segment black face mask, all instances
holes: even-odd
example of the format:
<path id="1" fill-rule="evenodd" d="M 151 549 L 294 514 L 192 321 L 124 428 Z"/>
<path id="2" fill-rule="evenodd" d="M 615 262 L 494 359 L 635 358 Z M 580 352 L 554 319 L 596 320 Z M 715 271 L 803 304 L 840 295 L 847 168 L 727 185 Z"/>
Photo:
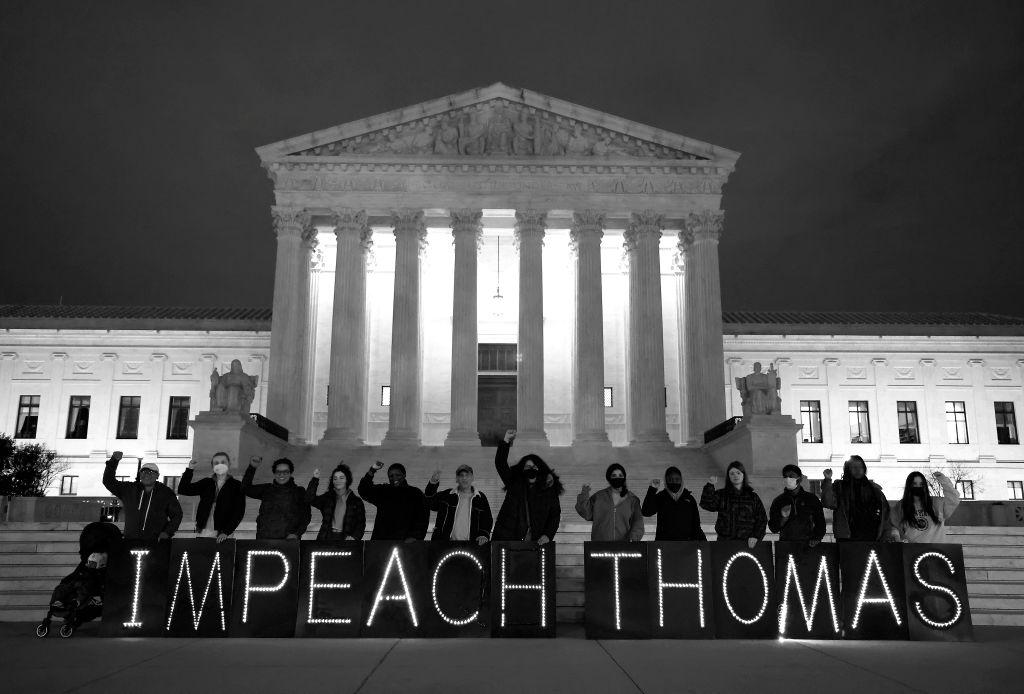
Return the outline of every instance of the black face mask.
<path id="1" fill-rule="evenodd" d="M 682 483 L 666 483 L 666 487 L 670 492 L 677 493 L 682 487 Z"/>
<path id="2" fill-rule="evenodd" d="M 534 481 L 538 478 L 539 472 L 537 469 L 527 469 L 524 474 L 526 478 L 530 481 Z"/>
<path id="3" fill-rule="evenodd" d="M 625 478 L 611 478 L 609 482 L 612 488 L 617 489 L 621 489 L 625 484 Z"/>
<path id="4" fill-rule="evenodd" d="M 924 497 L 926 492 L 925 487 L 911 487 L 911 494 L 916 497 Z"/>

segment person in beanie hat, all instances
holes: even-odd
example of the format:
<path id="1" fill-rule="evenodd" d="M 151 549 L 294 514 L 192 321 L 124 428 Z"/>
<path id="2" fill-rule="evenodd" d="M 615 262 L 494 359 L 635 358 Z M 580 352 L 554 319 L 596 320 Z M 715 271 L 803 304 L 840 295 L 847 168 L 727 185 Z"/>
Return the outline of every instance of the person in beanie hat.
<path id="1" fill-rule="evenodd" d="M 702 490 L 700 506 L 706 510 L 718 513 L 715 528 L 718 540 L 746 540 L 751 549 L 764 537 L 767 527 L 767 515 L 762 501 L 749 485 L 743 463 L 734 460 L 727 468 L 727 481 L 723 489 L 715 489 L 719 478 L 712 476 Z"/>
<path id="2" fill-rule="evenodd" d="M 182 519 L 183 512 L 175 494 L 171 489 L 159 481 L 159 467 L 153 462 L 144 463 L 140 468 L 137 482 L 121 482 L 116 479 L 116 471 L 123 454 L 115 450 L 106 464 L 102 479 L 104 487 L 120 500 L 124 510 L 124 540 L 141 540 L 151 542 L 169 540 L 177 530 Z"/>
<path id="3" fill-rule="evenodd" d="M 591 541 L 640 541 L 644 534 L 644 524 L 640 501 L 626 486 L 626 472 L 623 466 L 618 463 L 613 463 L 606 469 L 606 480 L 609 486 L 592 495 L 590 485 L 585 484 L 577 498 L 576 509 L 579 515 L 585 520 L 592 521 Z"/>
<path id="4" fill-rule="evenodd" d="M 698 504 L 690 491 L 684 488 L 681 472 L 677 467 L 671 466 L 665 470 L 665 489 L 659 492 L 660 480 L 653 479 L 643 501 L 641 509 L 643 516 L 648 517 L 657 514 L 656 541 L 706 541 L 706 536 L 702 528 Z"/>
<path id="5" fill-rule="evenodd" d="M 299 540 L 305 531 L 311 519 L 310 507 L 305 498 L 305 491 L 295 483 L 293 478 L 294 464 L 289 458 L 280 458 L 274 461 L 272 467 L 274 478 L 271 483 L 253 484 L 256 471 L 262 461 L 261 457 L 255 456 L 250 459 L 250 464 L 243 475 L 242 488 L 247 496 L 261 501 L 257 522 L 256 539 L 276 539 Z"/>
<path id="6" fill-rule="evenodd" d="M 397 462 L 388 467 L 388 484 L 373 484 L 373 475 L 383 467 L 382 461 L 376 461 L 362 478 L 358 486 L 358 492 L 364 501 L 375 505 L 377 509 L 371 540 L 402 540 L 409 542 L 425 539 L 429 519 L 429 512 L 426 507 L 424 496 L 421 490 L 408 484 L 405 467 Z"/>
<path id="7" fill-rule="evenodd" d="M 803 478 L 802 472 L 796 464 L 787 464 L 782 471 L 784 491 L 774 499 L 770 507 L 768 525 L 770 530 L 779 534 L 780 541 L 806 542 L 812 547 L 817 545 L 824 536 L 826 527 L 822 504 L 814 494 L 803 489 L 801 485 Z"/>
<path id="8" fill-rule="evenodd" d="M 488 501 L 483 492 L 475 490 L 473 486 L 474 477 L 472 467 L 466 464 L 460 464 L 456 470 L 456 478 L 457 486 L 438 493 L 441 470 L 435 471 L 424 491 L 428 509 L 437 512 L 434 531 L 431 537 L 432 541 L 474 541 L 481 546 L 489 541 L 493 520 Z"/>

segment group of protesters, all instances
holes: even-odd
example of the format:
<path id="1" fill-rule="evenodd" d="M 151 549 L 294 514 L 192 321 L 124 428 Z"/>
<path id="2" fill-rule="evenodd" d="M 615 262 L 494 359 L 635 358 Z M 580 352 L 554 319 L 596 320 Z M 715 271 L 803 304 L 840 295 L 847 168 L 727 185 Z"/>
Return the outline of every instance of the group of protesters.
<path id="1" fill-rule="evenodd" d="M 311 521 L 311 508 L 321 511 L 318 541 L 362 541 L 366 525 L 365 501 L 377 507 L 371 540 L 418 542 L 427 536 L 430 511 L 437 512 L 431 540 L 486 543 L 492 540 L 532 541 L 542 546 L 555 538 L 561 519 L 560 497 L 565 490 L 557 474 L 538 454 L 527 454 L 513 466 L 507 461 L 516 432 L 510 429 L 499 443 L 495 458 L 495 469 L 504 487 L 505 496 L 495 520 L 486 495 L 474 487 L 474 470 L 464 463 L 455 470 L 455 486 L 440 490 L 441 472 L 436 470 L 423 491 L 409 484 L 403 464 L 389 465 L 386 482 L 374 482 L 384 463 L 377 461 L 366 471 L 354 491 L 352 470 L 342 462 L 332 470 L 327 490 L 319 494 L 320 471 L 316 469 L 304 490 L 294 481 L 294 463 L 286 457 L 275 460 L 272 466 L 273 481 L 260 484 L 253 482 L 262 459 L 253 456 L 240 482 L 230 474 L 229 454 L 217 453 L 211 458 L 212 475 L 193 480 L 200 463 L 191 460 L 178 485 L 178 494 L 200 497 L 196 512 L 196 535 L 221 541 L 232 538 L 245 513 L 246 497 L 260 501 L 256 539 L 301 539 Z M 715 531 L 718 539 L 746 541 L 751 549 L 771 530 L 782 540 L 818 545 L 826 534 L 825 508 L 833 510 L 833 533 L 837 542 L 862 541 L 944 542 L 946 525 L 960 499 L 952 482 L 938 471 L 932 475 L 943 496 L 932 498 L 927 477 L 917 470 L 907 476 L 902 501 L 890 506 L 880 486 L 867 477 L 865 461 L 855 454 L 846 461 L 841 479 L 832 481 L 832 470 L 825 469 L 820 498 L 803 486 L 806 480 L 797 464 L 782 467 L 783 488 L 766 510 L 761 498 L 750 485 L 744 465 L 737 460 L 728 465 L 724 486 L 715 476 L 708 479 L 698 501 L 684 485 L 679 467 L 667 467 L 663 480 L 652 479 L 642 502 L 628 487 L 626 469 L 617 462 L 608 466 L 605 476 L 608 486 L 594 493 L 585 483 L 574 506 L 580 517 L 591 522 L 592 541 L 640 541 L 645 534 L 644 517 L 657 516 L 655 541 L 705 541 L 699 508 L 716 513 Z M 160 468 L 154 463 L 142 464 L 136 482 L 118 481 L 114 476 L 121 454 L 116 451 L 108 462 L 103 477 L 104 486 L 122 501 L 125 518 L 124 539 L 157 542 L 172 538 L 182 521 L 182 509 L 173 490 L 158 481 Z"/>

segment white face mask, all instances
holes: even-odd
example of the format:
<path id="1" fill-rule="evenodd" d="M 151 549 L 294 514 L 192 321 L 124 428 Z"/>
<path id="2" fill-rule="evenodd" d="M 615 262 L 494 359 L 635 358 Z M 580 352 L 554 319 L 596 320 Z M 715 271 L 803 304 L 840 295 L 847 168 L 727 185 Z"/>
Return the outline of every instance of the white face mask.
<path id="1" fill-rule="evenodd" d="M 799 483 L 799 479 L 790 477 L 785 477 L 784 482 L 786 489 L 791 490 L 795 490 Z"/>
<path id="2" fill-rule="evenodd" d="M 220 463 L 213 466 L 213 472 L 218 476 L 222 476 L 227 474 L 228 470 L 228 464 Z"/>

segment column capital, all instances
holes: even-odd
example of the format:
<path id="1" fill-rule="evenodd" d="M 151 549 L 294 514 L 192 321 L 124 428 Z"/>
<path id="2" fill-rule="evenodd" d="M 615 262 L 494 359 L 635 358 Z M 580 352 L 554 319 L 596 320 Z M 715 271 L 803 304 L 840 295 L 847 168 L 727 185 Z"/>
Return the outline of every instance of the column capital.
<path id="1" fill-rule="evenodd" d="M 514 243 L 517 250 L 518 250 L 524 238 L 532 236 L 538 237 L 542 243 L 547 224 L 547 212 L 536 210 L 516 210 L 515 214 Z"/>
<path id="2" fill-rule="evenodd" d="M 283 237 L 301 239 L 310 219 L 309 215 L 305 208 L 289 206 L 272 206 L 271 210 L 272 214 L 275 233 L 279 239 Z"/>
<path id="3" fill-rule="evenodd" d="M 332 220 L 335 227 L 336 238 L 340 240 L 343 235 L 351 235 L 358 239 L 360 245 L 365 252 L 372 247 L 372 230 L 368 222 L 368 216 L 365 210 L 356 210 L 349 208 L 334 208 L 332 212 Z"/>
<path id="4" fill-rule="evenodd" d="M 427 233 L 423 210 L 407 208 L 392 211 L 390 218 L 396 240 L 403 236 L 410 236 L 416 239 L 421 251 L 425 248 L 427 243 L 426 239 Z"/>
<path id="5" fill-rule="evenodd" d="M 482 236 L 483 230 L 481 221 L 482 217 L 482 210 L 471 208 L 450 209 L 450 221 L 453 238 L 457 240 L 459 237 L 466 236 L 474 239 L 478 250 L 482 242 Z"/>
<path id="6" fill-rule="evenodd" d="M 651 210 L 631 213 L 630 221 L 623 235 L 624 242 L 623 246 L 627 253 L 633 252 L 641 238 L 651 236 L 656 240 L 660 238 L 665 219 L 664 215 Z"/>
<path id="7" fill-rule="evenodd" d="M 576 251 L 581 241 L 587 238 L 593 238 L 599 242 L 603 236 L 606 220 L 606 214 L 598 210 L 582 210 L 573 212 L 573 219 L 569 236 L 570 240 L 569 244 L 572 251 Z"/>
<path id="8" fill-rule="evenodd" d="M 718 242 L 724 223 L 725 212 L 705 209 L 694 213 L 690 213 L 684 223 L 685 227 L 679 235 L 684 251 L 695 243 L 705 241 Z"/>

